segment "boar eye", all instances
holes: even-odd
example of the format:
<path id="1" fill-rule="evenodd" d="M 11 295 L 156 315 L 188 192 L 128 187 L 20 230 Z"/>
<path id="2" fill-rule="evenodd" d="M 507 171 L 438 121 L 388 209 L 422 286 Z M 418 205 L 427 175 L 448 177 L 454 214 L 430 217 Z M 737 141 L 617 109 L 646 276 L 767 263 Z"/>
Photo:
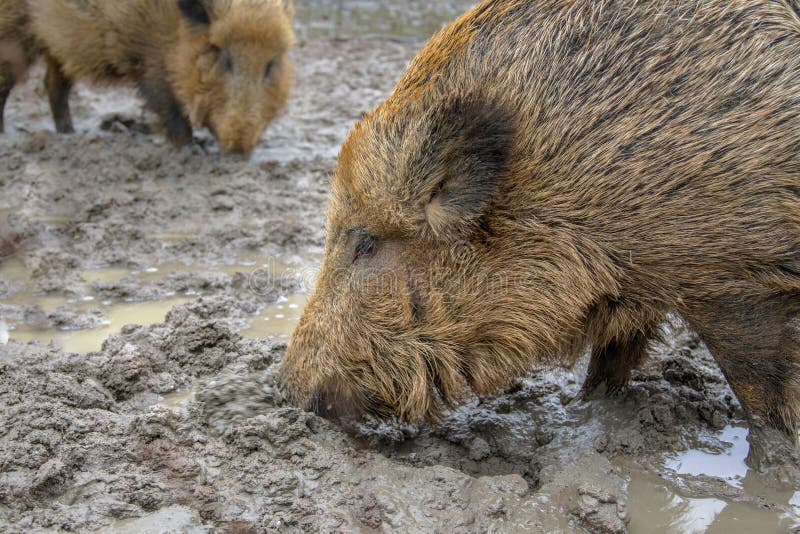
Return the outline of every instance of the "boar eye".
<path id="1" fill-rule="evenodd" d="M 219 58 L 219 62 L 221 69 L 225 72 L 231 72 L 233 69 L 233 58 L 229 50 L 226 50 L 220 54 Z"/>
<path id="2" fill-rule="evenodd" d="M 278 62 L 278 57 L 271 59 L 266 65 L 264 73 L 265 78 L 270 78 L 272 75 Z"/>
<path id="3" fill-rule="evenodd" d="M 375 238 L 369 235 L 363 235 L 359 240 L 356 246 L 354 255 L 353 264 L 360 259 L 370 258 L 375 255 L 376 247 L 376 243 Z"/>

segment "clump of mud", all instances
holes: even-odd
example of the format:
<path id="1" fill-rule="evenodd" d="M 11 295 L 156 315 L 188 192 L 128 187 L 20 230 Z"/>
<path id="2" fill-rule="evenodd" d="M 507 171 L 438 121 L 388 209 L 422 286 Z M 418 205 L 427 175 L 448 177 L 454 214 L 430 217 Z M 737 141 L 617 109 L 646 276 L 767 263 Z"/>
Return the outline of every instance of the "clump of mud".
<path id="1" fill-rule="evenodd" d="M 84 530 L 123 525 L 125 519 L 155 517 L 171 509 L 175 528 L 208 527 L 258 531 L 295 527 L 316 530 L 382 526 L 488 525 L 496 518 L 513 519 L 519 526 L 536 524 L 535 516 L 522 505 L 530 496 L 529 484 L 518 475 L 476 478 L 443 466 L 418 469 L 359 448 L 325 420 L 284 404 L 271 370 L 286 345 L 244 339 L 221 322 L 205 319 L 184 306 L 171 313 L 164 324 L 130 328 L 109 339 L 101 351 L 87 356 L 65 354 L 51 347 L 10 343 L 3 354 L 0 393 L 3 435 L 0 518 L 11 532 L 38 529 Z M 183 403 L 167 403 L 161 396 L 191 386 L 194 395 Z M 419 486 L 436 489 L 422 498 L 413 490 Z"/>
<path id="2" fill-rule="evenodd" d="M 618 396 L 584 399 L 579 396 L 585 361 L 573 371 L 536 372 L 491 399 L 472 399 L 436 427 L 414 427 L 393 421 L 364 420 L 355 435 L 347 435 L 325 420 L 286 404 L 276 383 L 275 366 L 285 352 L 285 338 L 303 303 L 324 244 L 327 182 L 337 151 L 354 121 L 384 98 L 429 33 L 472 2 L 309 1 L 298 1 L 297 89 L 288 114 L 270 127 L 250 163 L 221 158 L 210 135 L 199 132 L 193 148 L 175 151 L 150 132 L 149 119 L 132 93 L 78 87 L 72 102 L 78 135 L 53 134 L 38 71 L 11 95 L 6 118 L 12 133 L 0 137 L 0 528 L 4 531 L 231 532 L 364 530 L 609 532 L 676 531 L 783 532 L 800 526 L 800 491 L 780 487 L 746 468 L 747 434 L 740 408 L 706 349 L 680 325 L 670 326 L 651 360 Z"/>

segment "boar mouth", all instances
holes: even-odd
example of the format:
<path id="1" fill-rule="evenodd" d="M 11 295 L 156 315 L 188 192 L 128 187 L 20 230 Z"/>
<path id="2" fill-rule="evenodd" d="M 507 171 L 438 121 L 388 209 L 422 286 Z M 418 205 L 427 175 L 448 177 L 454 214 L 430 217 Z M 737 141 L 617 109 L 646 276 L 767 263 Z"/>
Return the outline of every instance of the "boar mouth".
<path id="1" fill-rule="evenodd" d="M 330 388 L 323 388 L 315 391 L 305 405 L 305 409 L 336 424 L 350 434 L 356 434 L 357 426 L 366 411 L 362 405 L 354 400 L 352 395 L 339 391 L 335 391 Z"/>
<path id="2" fill-rule="evenodd" d="M 420 404 L 407 413 L 387 403 L 377 394 L 367 394 L 344 387 L 324 387 L 315 391 L 306 405 L 307 410 L 336 423 L 346 430 L 352 431 L 366 415 L 382 419 L 397 417 L 411 424 L 418 424 L 422 422 L 437 423 L 441 418 L 443 408 L 453 408 L 462 397 L 445 385 L 445 381 L 438 366 L 429 360 L 425 360 L 428 399 L 417 399 Z M 462 376 L 462 384 L 465 389 L 467 385 L 466 378 Z"/>
<path id="3" fill-rule="evenodd" d="M 334 423 L 351 435 L 358 435 L 358 428 L 365 415 L 374 416 L 380 418 L 388 418 L 395 414 L 393 410 L 376 396 L 357 396 L 348 390 L 338 387 L 323 387 L 314 391 L 309 399 L 305 404 L 304 409 L 328 420 Z"/>

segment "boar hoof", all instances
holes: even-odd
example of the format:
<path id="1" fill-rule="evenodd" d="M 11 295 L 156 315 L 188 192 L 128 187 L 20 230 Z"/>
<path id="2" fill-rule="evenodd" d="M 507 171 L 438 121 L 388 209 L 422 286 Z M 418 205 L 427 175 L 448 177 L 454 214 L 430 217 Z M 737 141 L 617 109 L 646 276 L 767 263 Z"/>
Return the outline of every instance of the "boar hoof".
<path id="1" fill-rule="evenodd" d="M 55 121 L 56 131 L 61 134 L 69 134 L 76 133 L 71 119 L 72 118 L 68 117 L 63 119 L 59 119 Z"/>
<path id="2" fill-rule="evenodd" d="M 625 384 L 610 384 L 606 382 L 594 383 L 584 383 L 584 384 L 578 397 L 580 400 L 585 401 L 597 400 L 614 396 L 621 392 Z"/>
<path id="3" fill-rule="evenodd" d="M 183 115 L 176 111 L 167 119 L 165 127 L 167 139 L 174 145 L 178 147 L 182 147 L 191 144 L 192 138 L 192 129 L 190 123 Z"/>
<path id="4" fill-rule="evenodd" d="M 760 473 L 771 477 L 782 483 L 795 487 L 800 486 L 800 454 L 795 443 L 782 431 L 772 428 L 762 426 L 758 427 L 753 426 L 749 435 L 750 450 L 746 462 L 750 467 Z"/>

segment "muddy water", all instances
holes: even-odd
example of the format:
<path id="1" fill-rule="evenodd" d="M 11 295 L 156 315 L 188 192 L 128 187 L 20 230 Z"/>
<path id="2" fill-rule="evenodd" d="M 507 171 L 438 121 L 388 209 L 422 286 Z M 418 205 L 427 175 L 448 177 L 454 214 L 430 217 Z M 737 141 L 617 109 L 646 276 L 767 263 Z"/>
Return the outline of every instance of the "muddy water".
<path id="1" fill-rule="evenodd" d="M 25 264 L 21 255 L 11 255 L 0 262 L 0 280 L 14 288 L 13 292 L 0 300 L 0 305 L 32 308 L 45 314 L 67 309 L 75 313 L 93 314 L 102 318 L 90 326 L 72 325 L 53 326 L 45 321 L 26 321 L 20 318 L 6 317 L 0 311 L 0 345 L 9 341 L 51 343 L 67 352 L 83 354 L 98 351 L 106 339 L 118 333 L 127 325 L 149 325 L 162 322 L 171 309 L 187 302 L 203 292 L 189 289 L 178 295 L 167 288 L 156 295 L 162 298 L 149 300 L 150 296 L 133 293 L 115 298 L 102 299 L 92 293 L 96 284 L 105 287 L 131 280 L 136 288 L 165 282 L 168 276 L 192 275 L 199 267 L 177 262 L 167 262 L 154 267 L 135 269 L 112 267 L 85 270 L 78 274 L 79 283 L 69 296 L 36 291 L 29 268 Z M 274 257 L 266 260 L 259 254 L 244 253 L 228 264 L 216 265 L 206 270 L 232 277 L 239 275 L 247 278 L 245 291 L 258 293 L 262 286 L 271 287 L 273 279 L 290 277 L 301 282 L 295 290 L 304 291 L 312 287 L 319 256 L 309 255 L 294 255 Z M 250 320 L 251 326 L 245 330 L 245 334 L 254 337 L 272 337 L 287 340 L 298 320 L 306 299 L 304 294 L 279 294 L 275 303 L 268 305 Z M 70 218 L 50 215 L 36 218 L 37 221 L 51 224 L 68 223 Z M 178 242 L 190 235 L 184 232 L 161 233 L 158 238 Z M 3 222 L 20 211 L 19 205 L 0 210 L 0 218 Z"/>
<path id="2" fill-rule="evenodd" d="M 83 294 L 69 297 L 39 294 L 31 288 L 30 273 L 19 258 L 9 258 L 0 267 L 0 278 L 20 288 L 8 299 L 0 299 L 0 305 L 31 306 L 46 312 L 66 308 L 79 312 L 96 312 L 103 317 L 94 328 L 59 328 L 38 324 L 28 324 L 0 317 L 7 331 L 7 339 L 24 343 L 35 341 L 45 344 L 52 343 L 67 352 L 84 353 L 98 351 L 107 338 L 120 332 L 124 326 L 129 324 L 148 325 L 162 322 L 173 307 L 186 302 L 187 298 L 173 297 L 151 302 L 99 302 L 91 293 L 91 283 L 116 281 L 129 276 L 143 275 L 143 281 L 158 272 L 156 268 L 146 269 L 143 273 L 119 268 L 95 269 L 82 272 L 80 277 L 86 282 Z"/>
<path id="3" fill-rule="evenodd" d="M 257 338 L 265 338 L 270 337 L 287 341 L 299 321 L 308 298 L 308 294 L 298 294 L 285 297 L 281 297 L 275 304 L 267 306 L 260 314 L 251 321 L 251 327 L 242 333 L 247 336 Z"/>
<path id="4" fill-rule="evenodd" d="M 41 294 L 32 289 L 30 274 L 22 261 L 12 257 L 0 264 L 0 278 L 18 288 L 10 298 L 0 300 L 0 305 L 29 306 L 46 312 L 66 308 L 79 312 L 99 314 L 102 318 L 96 326 L 85 328 L 72 327 L 56 328 L 44 325 L 29 324 L 0 316 L 0 344 L 6 344 L 10 339 L 24 343 L 35 341 L 46 344 L 52 343 L 67 352 L 83 354 L 98 351 L 106 339 L 120 332 L 125 325 L 149 325 L 163 322 L 168 312 L 177 306 L 188 302 L 200 292 L 188 290 L 182 295 L 175 295 L 169 292 L 165 298 L 144 302 L 115 299 L 100 301 L 92 293 L 93 284 L 111 284 L 132 278 L 140 286 L 164 281 L 168 275 L 187 274 L 197 271 L 196 267 L 178 263 L 171 263 L 135 270 L 120 268 L 105 268 L 82 271 L 79 278 L 85 282 L 79 295 L 69 297 Z M 297 256 L 272 258 L 266 261 L 254 255 L 245 255 L 235 263 L 213 267 L 211 271 L 231 276 L 240 275 L 247 277 L 247 290 L 257 292 L 260 285 L 269 284 L 272 279 L 292 276 L 301 281 L 298 290 L 306 290 L 312 286 L 316 270 L 312 263 L 318 260 L 313 256 L 302 258 Z M 254 338 L 265 337 L 287 340 L 299 319 L 307 298 L 305 293 L 297 294 L 279 295 L 276 302 L 266 306 L 249 321 L 251 326 L 242 333 Z M 6 217 L 14 211 L 8 210 Z"/>
<path id="5" fill-rule="evenodd" d="M 180 411 L 185 410 L 195 400 L 198 388 L 195 384 L 191 386 L 172 393 L 166 394 L 158 404 L 171 410 Z"/>
<path id="6" fill-rule="evenodd" d="M 632 511 L 630 523 L 628 527 L 631 533 L 678 533 L 761 534 L 777 534 L 796 531 L 800 526 L 795 515 L 776 513 L 765 506 L 754 504 L 741 504 L 714 497 L 704 498 L 683 497 L 679 491 L 669 490 L 660 478 L 641 473 L 634 476 L 628 488 L 629 492 L 637 497 L 628 501 Z"/>
<path id="7" fill-rule="evenodd" d="M 209 532 L 209 529 L 203 526 L 203 521 L 195 511 L 184 507 L 176 506 L 162 509 L 155 513 L 143 517 L 118 521 L 111 525 L 110 531 L 116 534 L 140 534 L 144 532 L 180 532 L 184 534 L 203 534 Z"/>
<path id="8" fill-rule="evenodd" d="M 149 325 L 163 322 L 167 314 L 174 306 L 187 302 L 187 298 L 173 298 L 152 302 L 115 304 L 101 307 L 106 318 L 100 327 L 82 330 L 58 330 L 50 328 L 39 328 L 27 326 L 20 326 L 13 329 L 9 332 L 10 339 L 25 343 L 32 341 L 37 341 L 43 343 L 53 343 L 67 352 L 77 353 L 81 354 L 100 350 L 104 341 L 109 337 L 120 332 L 125 325 Z"/>
<path id="9" fill-rule="evenodd" d="M 666 456 L 658 474 L 630 465 L 629 504 L 631 512 L 630 533 L 708 532 L 729 534 L 770 533 L 790 532 L 800 527 L 800 493 L 790 489 L 781 492 L 770 487 L 767 481 L 748 468 L 745 462 L 749 449 L 746 428 L 729 426 L 715 436 L 723 445 L 722 450 L 694 449 Z M 721 482 L 708 496 L 692 488 L 699 483 L 701 487 L 706 480 Z M 744 503 L 730 498 L 731 494 L 741 493 L 751 502 Z M 784 507 L 783 512 L 775 511 L 775 504 Z"/>
<path id="10" fill-rule="evenodd" d="M 718 438 L 724 445 L 724 450 L 716 455 L 703 450 L 688 450 L 670 457 L 669 456 L 664 466 L 680 475 L 703 475 L 716 477 L 724 480 L 734 486 L 741 487 L 741 482 L 747 474 L 748 470 L 745 460 L 749 451 L 749 445 L 747 441 L 748 430 L 743 427 L 727 427 L 719 434 Z"/>

